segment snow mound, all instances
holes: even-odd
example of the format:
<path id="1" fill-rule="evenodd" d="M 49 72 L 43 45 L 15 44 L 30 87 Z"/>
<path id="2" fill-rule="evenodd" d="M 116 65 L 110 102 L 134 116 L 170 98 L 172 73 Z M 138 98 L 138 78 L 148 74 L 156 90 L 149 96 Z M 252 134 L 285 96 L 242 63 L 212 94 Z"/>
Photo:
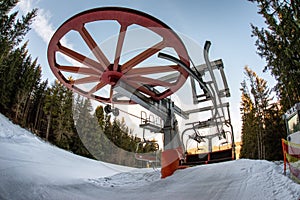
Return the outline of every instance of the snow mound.
<path id="1" fill-rule="evenodd" d="M 140 170 L 120 173 L 109 177 L 100 178 L 96 179 L 88 179 L 88 183 L 89 182 L 98 186 L 105 187 L 138 187 L 141 185 L 145 186 L 150 183 L 161 180 L 160 179 L 160 175 L 161 177 L 160 171 L 155 171 L 151 169 L 147 170 Z"/>
<path id="2" fill-rule="evenodd" d="M 103 199 L 107 200 L 120 199 L 165 199 L 180 200 L 185 199 L 189 200 L 200 199 L 235 199 L 239 200 L 256 199 L 261 200 L 270 199 L 300 200 L 300 186 L 283 174 L 282 163 L 278 163 L 261 160 L 248 160 L 244 159 L 216 164 L 204 165 L 176 171 L 174 175 L 164 179 L 160 179 L 160 172 L 149 169 L 136 169 L 102 162 L 84 158 L 58 148 L 43 141 L 31 133 L 12 123 L 2 115 L 0 117 L 0 199 L 8 200 L 37 199 L 90 200 Z"/>

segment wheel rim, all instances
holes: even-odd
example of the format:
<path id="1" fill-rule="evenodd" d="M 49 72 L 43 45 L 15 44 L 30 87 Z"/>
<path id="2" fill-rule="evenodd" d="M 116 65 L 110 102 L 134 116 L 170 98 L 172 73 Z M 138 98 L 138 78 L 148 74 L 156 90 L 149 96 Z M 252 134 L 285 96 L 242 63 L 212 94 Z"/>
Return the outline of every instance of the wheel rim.
<path id="1" fill-rule="evenodd" d="M 188 54 L 183 43 L 174 31 L 165 24 L 157 19 L 151 16 L 141 12 L 124 8 L 100 8 L 86 11 L 76 15 L 68 20 L 60 26 L 51 39 L 48 48 L 48 60 L 51 70 L 61 83 L 70 89 L 89 98 L 102 102 L 109 103 L 135 103 L 129 100 L 124 100 L 118 97 L 114 92 L 114 88 L 118 81 L 123 81 L 148 97 L 157 100 L 163 99 L 177 91 L 184 83 L 188 76 L 187 72 L 176 64 L 139 67 L 139 64 L 166 48 L 172 48 L 182 62 L 189 66 Z M 138 25 L 160 36 L 163 39 L 121 64 L 120 59 L 122 56 L 122 50 L 128 29 L 132 25 Z M 86 26 L 89 22 L 102 21 L 114 21 L 121 25 L 117 37 L 117 43 L 115 49 L 115 54 L 113 60 L 109 60 L 90 33 Z M 63 37 L 71 31 L 77 31 L 88 47 L 93 55 L 97 59 L 92 59 L 87 56 L 73 50 L 62 44 Z M 58 62 L 57 57 L 58 52 L 80 63 L 83 66 L 68 65 L 64 65 Z M 169 81 L 151 77 L 150 76 L 159 73 L 179 73 L 177 80 Z M 64 73 L 70 73 L 83 75 L 85 76 L 75 80 L 69 79 Z M 109 88 L 109 96 L 106 97 L 96 92 L 101 91 L 104 87 Z M 90 83 L 94 83 L 93 87 L 88 89 L 83 89 L 77 86 Z M 157 86 L 164 89 L 160 91 L 156 90 Z"/>

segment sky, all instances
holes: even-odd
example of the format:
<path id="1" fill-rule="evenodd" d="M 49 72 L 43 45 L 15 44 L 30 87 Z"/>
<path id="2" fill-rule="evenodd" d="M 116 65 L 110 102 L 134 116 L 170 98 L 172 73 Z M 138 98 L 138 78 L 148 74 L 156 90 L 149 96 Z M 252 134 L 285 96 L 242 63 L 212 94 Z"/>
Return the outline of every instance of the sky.
<path id="1" fill-rule="evenodd" d="M 61 24 L 74 15 L 83 11 L 94 8 L 111 6 L 131 8 L 144 12 L 157 18 L 162 21 L 178 33 L 190 38 L 202 47 L 207 39 L 212 42 L 211 50 L 209 55 L 211 60 L 222 59 L 224 64 L 225 71 L 231 94 L 230 100 L 231 114 L 232 122 L 237 139 L 240 140 L 240 134 L 241 120 L 239 108 L 241 94 L 239 90 L 240 84 L 245 78 L 244 73 L 244 66 L 248 65 L 252 69 L 261 77 L 268 81 L 271 88 L 274 84 L 274 79 L 267 73 L 262 72 L 266 62 L 256 54 L 255 38 L 251 36 L 251 23 L 259 27 L 263 27 L 264 23 L 263 18 L 258 14 L 256 5 L 245 0 L 229 0 L 225 1 L 209 0 L 189 0 L 185 1 L 175 0 L 107 0 L 88 1 L 84 0 L 66 0 L 62 1 L 54 0 L 20 0 L 17 9 L 21 9 L 21 13 L 25 13 L 34 8 L 39 8 L 38 15 L 32 25 L 32 29 L 27 35 L 25 39 L 29 41 L 28 49 L 33 58 L 38 58 L 38 62 L 42 67 L 43 79 L 48 79 L 51 83 L 55 78 L 50 69 L 47 59 L 47 52 L 48 44 L 55 31 Z"/>

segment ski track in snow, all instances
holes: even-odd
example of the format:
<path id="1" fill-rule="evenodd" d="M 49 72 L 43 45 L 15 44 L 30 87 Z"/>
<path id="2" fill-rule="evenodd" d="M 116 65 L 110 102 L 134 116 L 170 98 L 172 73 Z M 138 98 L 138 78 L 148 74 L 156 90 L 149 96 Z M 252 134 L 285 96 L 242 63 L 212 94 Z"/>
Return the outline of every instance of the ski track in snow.
<path id="1" fill-rule="evenodd" d="M 244 159 L 209 165 L 203 165 L 176 171 L 174 175 L 164 179 L 160 179 L 160 171 L 151 169 L 138 169 L 110 164 L 81 157 L 65 151 L 45 142 L 29 132 L 12 123 L 2 115 L 0 117 L 0 200 L 46 200 L 50 199 L 73 200 L 95 200 L 103 199 L 107 200 L 120 199 L 149 199 L 192 200 L 196 199 L 211 200 L 217 199 L 256 200 L 274 199 L 283 200 L 300 200 L 300 186 L 283 174 L 283 164 L 261 160 L 250 160 Z"/>
<path id="2" fill-rule="evenodd" d="M 105 187 L 137 187 L 141 185 L 146 185 L 152 182 L 160 180 L 160 171 L 154 171 L 151 169 L 147 170 L 138 170 L 129 172 L 125 172 L 114 175 L 109 177 L 105 177 L 97 179 L 88 179 L 87 181 L 98 186 Z"/>

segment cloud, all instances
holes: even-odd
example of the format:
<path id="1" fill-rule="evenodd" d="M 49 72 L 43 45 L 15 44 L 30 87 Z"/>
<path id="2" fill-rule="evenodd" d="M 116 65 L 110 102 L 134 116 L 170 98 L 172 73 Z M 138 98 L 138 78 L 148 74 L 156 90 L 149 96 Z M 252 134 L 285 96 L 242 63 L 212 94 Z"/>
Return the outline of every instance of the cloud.
<path id="1" fill-rule="evenodd" d="M 38 8 L 38 12 L 36 17 L 34 19 L 32 24 L 32 28 L 43 41 L 44 41 L 47 45 L 55 32 L 55 28 L 54 27 L 50 22 L 51 16 L 52 16 L 50 12 L 43 9 L 37 6 L 39 2 L 39 0 L 21 0 L 17 5 L 20 10 L 23 14 L 30 12 L 33 8 Z M 64 38 L 62 38 L 61 43 L 70 48 L 72 48 L 72 45 L 68 43 L 68 41 Z"/>
<path id="2" fill-rule="evenodd" d="M 22 12 L 26 12 L 26 13 L 30 11 L 32 8 L 32 0 L 20 0 L 18 4 L 17 3 L 17 7 L 19 7 Z"/>
<path id="3" fill-rule="evenodd" d="M 55 32 L 55 28 L 54 27 L 49 20 L 51 19 L 52 14 L 48 11 L 39 7 L 38 6 L 39 0 L 20 0 L 20 1 L 17 5 L 17 6 L 22 13 L 25 14 L 29 12 L 34 8 L 38 8 L 38 12 L 36 17 L 34 19 L 32 24 L 32 28 L 43 41 L 48 45 L 51 39 Z M 67 47 L 72 49 L 73 45 L 69 43 L 66 39 L 67 38 L 62 38 L 60 41 L 63 45 Z M 74 66 L 78 66 L 78 63 L 74 60 L 66 56 L 64 58 L 70 63 Z"/>
<path id="4" fill-rule="evenodd" d="M 48 44 L 50 39 L 54 33 L 55 31 L 52 24 L 48 21 L 51 17 L 50 13 L 49 12 L 47 13 L 44 9 L 38 8 L 38 12 L 37 15 L 34 20 L 32 26 L 33 29 L 44 42 Z M 20 11 L 24 13 L 24 14 L 30 12 L 33 8 L 37 7 L 36 4 L 40 1 L 26 0 L 21 0 L 18 4 L 17 6 L 19 7 Z"/>
<path id="5" fill-rule="evenodd" d="M 49 22 L 48 19 L 51 17 L 47 17 L 47 15 L 43 9 L 39 9 L 38 14 L 33 24 L 33 28 L 43 40 L 44 42 L 49 43 L 50 38 L 51 38 L 55 31 L 53 27 Z"/>

